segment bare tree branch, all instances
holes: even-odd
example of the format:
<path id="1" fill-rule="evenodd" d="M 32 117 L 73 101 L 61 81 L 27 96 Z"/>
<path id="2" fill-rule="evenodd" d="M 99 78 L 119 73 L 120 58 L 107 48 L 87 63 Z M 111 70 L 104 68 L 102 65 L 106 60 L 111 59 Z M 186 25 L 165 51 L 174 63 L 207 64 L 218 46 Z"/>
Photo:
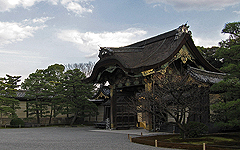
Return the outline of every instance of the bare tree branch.
<path id="1" fill-rule="evenodd" d="M 166 114 L 174 119 L 176 125 L 183 131 L 185 131 L 183 127 L 189 120 L 193 115 L 198 116 L 204 112 L 204 108 L 209 105 L 202 101 L 204 94 L 208 88 L 200 87 L 199 88 L 198 84 L 190 80 L 188 80 L 189 76 L 187 75 L 182 76 L 174 74 L 166 73 L 165 74 L 155 73 L 152 77 L 153 83 L 155 83 L 152 91 L 142 91 L 134 97 L 130 98 L 128 102 L 129 108 L 134 111 L 138 113 L 148 113 L 152 115 L 158 116 L 160 118 L 165 118 Z"/>
<path id="2" fill-rule="evenodd" d="M 95 63 L 89 61 L 88 63 L 79 63 L 69 64 L 65 64 L 65 69 L 68 70 L 78 69 L 85 74 L 86 77 L 89 77 L 91 74 L 93 70 Z"/>

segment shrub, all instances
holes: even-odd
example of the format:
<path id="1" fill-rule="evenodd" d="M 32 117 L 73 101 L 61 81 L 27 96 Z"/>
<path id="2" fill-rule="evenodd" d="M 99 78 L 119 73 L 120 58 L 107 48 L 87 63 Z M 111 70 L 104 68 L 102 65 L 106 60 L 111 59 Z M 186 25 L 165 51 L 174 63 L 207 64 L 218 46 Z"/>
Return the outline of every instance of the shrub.
<path id="1" fill-rule="evenodd" d="M 23 126 L 25 125 L 25 122 L 20 118 L 15 118 L 11 120 L 10 125 L 17 127 L 20 125 Z"/>
<path id="2" fill-rule="evenodd" d="M 208 128 L 205 124 L 198 122 L 190 122 L 186 124 L 185 123 L 184 128 L 185 132 L 183 134 L 183 132 L 181 133 L 182 137 L 191 138 L 201 137 L 200 136 L 201 134 L 206 133 L 208 132 Z"/>

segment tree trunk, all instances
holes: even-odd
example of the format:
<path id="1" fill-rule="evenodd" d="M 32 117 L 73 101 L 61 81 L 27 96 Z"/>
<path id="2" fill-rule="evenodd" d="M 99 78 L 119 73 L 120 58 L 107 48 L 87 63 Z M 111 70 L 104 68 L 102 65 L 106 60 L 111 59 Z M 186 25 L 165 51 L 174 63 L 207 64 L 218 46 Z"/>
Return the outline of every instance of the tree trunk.
<path id="1" fill-rule="evenodd" d="M 36 96 L 36 103 L 37 101 L 36 108 L 36 114 L 37 120 L 37 124 L 40 124 L 40 120 L 39 111 L 38 98 Z"/>
<path id="2" fill-rule="evenodd" d="M 3 122 L 2 113 L 1 111 L 1 120 L 0 124 L 2 125 Z"/>
<path id="3" fill-rule="evenodd" d="M 179 123 L 181 122 L 176 122 L 176 124 L 179 128 L 181 130 L 182 134 L 183 137 L 181 138 L 186 139 L 186 131 L 183 126 L 184 124 Z"/>
<path id="4" fill-rule="evenodd" d="M 52 113 L 53 115 L 52 105 L 51 107 L 50 116 L 49 121 L 49 125 L 51 125 Z"/>
<path id="5" fill-rule="evenodd" d="M 74 116 L 70 124 L 71 127 L 75 121 L 77 117 L 77 113 L 78 115 L 77 111 L 74 115 Z"/>
<path id="6" fill-rule="evenodd" d="M 39 125 L 40 123 L 40 121 L 39 110 L 36 110 L 37 122 Z"/>

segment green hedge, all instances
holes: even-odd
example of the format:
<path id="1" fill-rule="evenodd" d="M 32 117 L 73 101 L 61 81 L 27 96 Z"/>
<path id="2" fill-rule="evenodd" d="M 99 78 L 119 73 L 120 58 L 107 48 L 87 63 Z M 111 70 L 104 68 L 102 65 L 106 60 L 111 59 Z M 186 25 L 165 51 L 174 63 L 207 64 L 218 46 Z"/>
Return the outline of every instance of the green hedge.
<path id="1" fill-rule="evenodd" d="M 22 128 L 25 124 L 25 122 L 20 118 L 15 118 L 11 120 L 10 125 L 15 127 L 19 127 L 20 124 Z"/>
<path id="2" fill-rule="evenodd" d="M 205 124 L 198 122 L 192 122 L 194 121 L 190 122 L 184 125 L 185 132 L 185 136 L 188 138 L 194 138 L 199 137 L 203 134 L 208 132 L 208 128 Z M 183 132 L 181 132 L 182 137 L 183 136 Z"/>

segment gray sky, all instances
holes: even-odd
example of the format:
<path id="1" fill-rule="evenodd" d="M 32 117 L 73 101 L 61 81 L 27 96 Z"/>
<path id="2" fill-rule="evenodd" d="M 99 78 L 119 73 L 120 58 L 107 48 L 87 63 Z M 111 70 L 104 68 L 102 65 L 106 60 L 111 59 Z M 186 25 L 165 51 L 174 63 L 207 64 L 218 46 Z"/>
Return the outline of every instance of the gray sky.
<path id="1" fill-rule="evenodd" d="M 89 61 L 96 62 L 98 59 L 99 46 L 113 47 L 124 46 L 174 29 L 187 22 L 190 27 L 195 45 L 207 47 L 217 46 L 220 41 L 226 39 L 228 35 L 221 34 L 221 31 L 226 23 L 239 21 L 240 15 L 240 0 L 0 0 L 0 77 L 4 77 L 6 74 L 22 76 L 22 81 L 37 69 L 41 69 L 46 68 L 50 65 L 57 63 L 61 64 L 89 62 Z"/>

